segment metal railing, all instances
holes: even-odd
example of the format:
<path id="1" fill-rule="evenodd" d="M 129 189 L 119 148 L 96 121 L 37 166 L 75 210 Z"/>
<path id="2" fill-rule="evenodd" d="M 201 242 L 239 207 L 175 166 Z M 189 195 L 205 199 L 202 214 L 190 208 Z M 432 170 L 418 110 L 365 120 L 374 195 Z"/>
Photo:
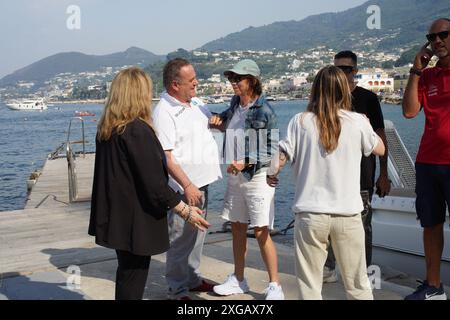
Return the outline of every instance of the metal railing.
<path id="1" fill-rule="evenodd" d="M 415 165 L 408 152 L 394 125 L 391 121 L 385 120 L 385 131 L 388 144 L 388 153 L 389 157 L 388 162 L 389 175 L 393 183 L 393 187 L 397 188 L 406 189 L 413 191 L 415 188 L 416 181 L 415 170 Z"/>
<path id="2" fill-rule="evenodd" d="M 69 193 L 69 202 L 72 203 L 78 201 L 78 185 L 76 167 L 76 161 L 77 154 L 73 151 L 72 144 L 78 144 L 82 143 L 83 147 L 82 156 L 85 157 L 86 153 L 85 142 L 86 144 L 85 137 L 85 131 L 84 120 L 79 117 L 75 117 L 70 120 L 66 144 L 66 154 L 68 165 L 68 171 Z M 81 122 L 81 126 L 82 140 L 80 141 L 70 141 L 72 123 L 74 120 L 78 120 Z"/>
<path id="3" fill-rule="evenodd" d="M 83 147 L 83 151 L 82 153 L 84 158 L 86 153 L 85 142 L 86 144 L 85 137 L 85 129 L 84 120 L 80 117 L 75 117 L 71 119 L 69 125 L 67 138 L 66 143 L 66 145 L 74 144 L 78 144 L 82 143 Z M 78 141 L 70 141 L 70 139 L 72 123 L 75 120 L 79 120 L 81 123 L 82 136 L 82 140 Z"/>

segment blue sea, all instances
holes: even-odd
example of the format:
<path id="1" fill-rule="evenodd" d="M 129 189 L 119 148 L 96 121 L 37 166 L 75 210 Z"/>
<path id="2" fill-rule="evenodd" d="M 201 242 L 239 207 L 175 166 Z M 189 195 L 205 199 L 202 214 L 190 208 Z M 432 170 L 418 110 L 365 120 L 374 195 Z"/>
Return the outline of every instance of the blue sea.
<path id="1" fill-rule="evenodd" d="M 23 208 L 27 199 L 27 190 L 26 181 L 32 172 L 37 169 L 41 169 L 48 155 L 67 139 L 67 131 L 70 119 L 76 116 L 76 111 L 88 111 L 97 115 L 93 117 L 84 117 L 86 129 L 87 151 L 95 151 L 95 137 L 97 122 L 103 109 L 103 105 L 61 105 L 49 106 L 48 110 L 42 112 L 30 111 L 11 111 L 5 105 L 0 105 L 0 211 L 18 210 Z M 424 116 L 422 112 L 417 118 L 409 120 L 404 118 L 400 106 L 388 105 L 381 105 L 386 120 L 390 120 L 394 123 L 412 158 L 415 159 L 424 127 Z M 284 228 L 293 218 L 290 208 L 294 193 L 294 187 L 290 175 L 290 170 L 287 166 L 280 177 L 281 183 L 276 193 L 276 218 L 275 227 Z M 277 114 L 282 138 L 285 133 L 289 120 L 296 114 L 305 110 L 307 101 L 289 101 L 287 102 L 274 102 L 273 106 Z M 215 214 L 221 211 L 226 184 L 224 179 L 210 186 L 209 214 Z M 71 140 L 81 140 L 81 131 L 78 123 L 73 124 Z M 217 112 L 225 109 L 227 105 L 211 105 L 209 110 Z"/>

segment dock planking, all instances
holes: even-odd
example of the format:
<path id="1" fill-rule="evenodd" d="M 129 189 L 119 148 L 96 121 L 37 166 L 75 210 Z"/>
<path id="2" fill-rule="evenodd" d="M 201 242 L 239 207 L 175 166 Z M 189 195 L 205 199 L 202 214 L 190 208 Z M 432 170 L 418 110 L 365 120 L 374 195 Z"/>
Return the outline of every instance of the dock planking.
<path id="1" fill-rule="evenodd" d="M 115 251 L 97 246 L 94 242 L 94 238 L 87 233 L 90 213 L 90 201 L 84 201 L 69 204 L 67 159 L 63 158 L 46 161 L 42 170 L 42 174 L 33 188 L 24 209 L 15 211 L 4 212 L 0 213 L 0 278 L 6 278 L 10 275 L 27 275 L 37 272 L 65 268 L 71 265 L 81 265 L 116 259 Z M 83 199 L 90 199 L 95 158 L 95 154 L 87 154 L 86 157 L 78 157 L 76 161 L 79 197 Z M 230 234 L 218 233 L 210 238 L 210 242 L 226 241 L 231 239 Z M 220 223 L 211 229 L 217 232 L 220 228 Z"/>
<path id="2" fill-rule="evenodd" d="M 34 286 L 39 287 L 43 282 L 30 282 L 30 290 L 24 289 L 21 283 L 27 279 L 42 279 L 52 282 L 54 278 L 67 277 L 66 268 L 74 265 L 81 268 L 83 276 L 83 292 L 76 297 L 83 299 L 113 299 L 113 283 L 117 266 L 115 251 L 97 246 L 94 242 L 94 238 L 87 234 L 90 209 L 90 200 L 69 204 L 67 162 L 65 157 L 53 160 L 47 160 L 42 170 L 42 174 L 35 185 L 23 210 L 0 213 L 0 278 L 4 283 L 0 291 L 0 297 L 16 299 L 33 297 L 39 299 L 67 297 L 67 290 L 61 291 L 60 285 L 48 286 L 55 292 L 39 292 Z M 205 242 L 204 255 L 201 271 L 207 280 L 219 283 L 233 270 L 233 258 L 231 233 L 221 233 L 223 221 L 218 214 L 210 213 L 208 219 L 212 225 Z M 247 273 L 248 279 L 254 291 L 249 294 L 219 299 L 236 299 L 241 300 L 264 299 L 262 292 L 267 285 L 267 274 L 255 239 L 248 239 Z M 277 243 L 279 262 L 280 277 L 287 299 L 297 299 L 294 265 L 293 248 Z M 164 277 L 165 253 L 152 258 L 150 274 L 147 285 L 151 288 L 144 296 L 148 299 L 165 299 L 165 284 Z M 84 158 L 78 157 L 76 163 L 79 193 L 79 198 L 90 199 L 95 155 L 89 154 Z M 334 284 L 324 287 L 324 299 L 346 299 L 342 284 Z M 399 294 L 391 291 L 378 291 L 375 296 L 379 299 L 400 299 Z M 209 294 L 199 294 L 191 298 L 208 300 L 220 298 Z M 406 289 L 402 288 L 393 290 L 401 291 Z"/>
<path id="3" fill-rule="evenodd" d="M 68 164 L 66 158 L 59 158 L 54 160 L 48 159 L 45 163 L 41 175 L 29 195 L 25 208 L 28 209 L 34 208 L 39 205 L 47 208 L 52 207 L 66 207 L 69 201 L 68 178 Z M 95 158 L 95 154 L 86 154 L 83 158 L 82 154 L 76 158 L 76 169 L 78 184 L 78 191 L 80 199 L 90 200 L 92 188 L 92 183 Z"/>
<path id="4" fill-rule="evenodd" d="M 90 201 L 69 204 L 68 170 L 66 157 L 53 160 L 49 159 L 45 162 L 41 175 L 29 195 L 24 210 L 5 212 L 0 213 L 0 240 L 1 244 L 0 257 L 0 277 L 5 278 L 9 275 L 20 275 L 31 274 L 35 272 L 62 268 L 74 264 L 81 264 L 115 258 L 113 250 L 104 249 L 104 254 L 85 249 L 96 247 L 92 237 L 87 234 L 90 209 Z M 76 158 L 76 167 L 79 197 L 89 200 L 91 194 L 95 154 L 86 154 L 86 157 L 80 156 Z"/>

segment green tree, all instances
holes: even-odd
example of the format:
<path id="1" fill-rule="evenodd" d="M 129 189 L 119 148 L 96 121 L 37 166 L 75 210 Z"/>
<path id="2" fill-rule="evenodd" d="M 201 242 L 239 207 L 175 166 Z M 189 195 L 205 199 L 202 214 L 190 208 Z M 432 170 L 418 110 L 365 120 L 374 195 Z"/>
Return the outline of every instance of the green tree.
<path id="1" fill-rule="evenodd" d="M 171 60 L 177 58 L 181 58 L 189 60 L 191 60 L 192 56 L 191 53 L 184 49 L 181 48 L 176 51 L 168 54 L 167 56 L 167 60 Z"/>
<path id="2" fill-rule="evenodd" d="M 394 67 L 395 61 L 391 60 L 387 61 L 386 61 L 382 63 L 381 67 L 384 69 L 392 69 Z"/>
<path id="3" fill-rule="evenodd" d="M 404 66 L 410 63 L 413 63 L 415 58 L 415 57 L 421 48 L 421 45 L 416 45 L 418 46 L 415 46 L 409 50 L 404 52 L 399 59 L 395 62 L 395 66 L 398 67 Z"/>

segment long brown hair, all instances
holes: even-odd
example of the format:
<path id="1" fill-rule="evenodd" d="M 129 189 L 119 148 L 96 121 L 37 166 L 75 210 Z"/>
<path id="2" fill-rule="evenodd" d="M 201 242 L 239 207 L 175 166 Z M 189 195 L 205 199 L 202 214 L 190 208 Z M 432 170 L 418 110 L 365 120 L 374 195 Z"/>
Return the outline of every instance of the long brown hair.
<path id="1" fill-rule="evenodd" d="M 132 67 L 121 71 L 117 74 L 112 83 L 104 111 L 98 125 L 97 139 L 101 141 L 108 140 L 115 131 L 119 134 L 123 133 L 127 124 L 137 119 L 141 119 L 151 126 L 152 124 L 151 114 L 152 92 L 152 82 L 150 77 L 140 68 Z"/>
<path id="2" fill-rule="evenodd" d="M 247 79 L 248 79 L 249 83 L 249 86 L 252 91 L 252 94 L 255 96 L 260 96 L 262 93 L 262 84 L 260 79 L 256 77 L 249 75 Z"/>
<path id="3" fill-rule="evenodd" d="M 320 70 L 315 79 L 312 88 L 310 102 L 308 106 L 307 111 L 314 113 L 316 117 L 320 135 L 320 141 L 325 150 L 330 153 L 337 149 L 341 130 L 341 125 L 339 113 L 341 109 L 346 110 L 351 110 L 351 90 L 347 79 L 344 73 L 339 68 L 332 66 L 327 66 Z"/>

